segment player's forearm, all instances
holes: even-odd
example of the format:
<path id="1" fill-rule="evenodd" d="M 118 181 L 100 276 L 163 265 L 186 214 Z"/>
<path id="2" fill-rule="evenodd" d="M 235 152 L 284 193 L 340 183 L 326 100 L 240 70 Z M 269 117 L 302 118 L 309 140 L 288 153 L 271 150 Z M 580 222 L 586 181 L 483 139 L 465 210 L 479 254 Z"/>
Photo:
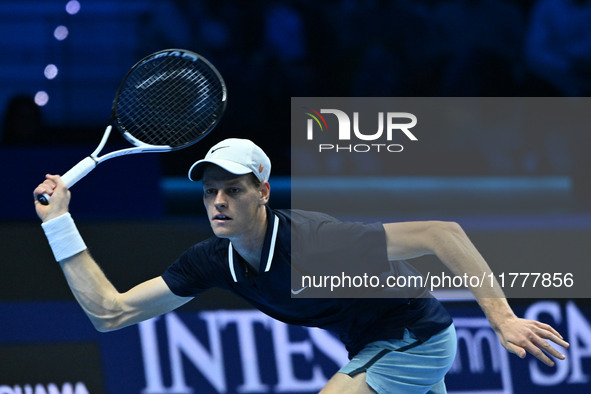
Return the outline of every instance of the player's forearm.
<path id="1" fill-rule="evenodd" d="M 448 223 L 442 229 L 436 230 L 436 235 L 434 235 L 433 250 L 439 259 L 451 270 L 454 275 L 487 279 L 477 286 L 471 286 L 470 289 L 493 327 L 497 326 L 506 319 L 515 316 L 507 301 L 501 287 L 496 280 L 488 264 L 458 224 Z"/>
<path id="2" fill-rule="evenodd" d="M 491 326 L 496 331 L 502 323 L 507 321 L 512 318 L 515 318 L 516 316 L 505 298 L 479 298 L 478 303 L 481 308 L 485 314 Z"/>
<path id="3" fill-rule="evenodd" d="M 118 321 L 123 309 L 120 300 L 120 295 L 114 287 L 108 280 L 100 268 L 88 253 L 87 248 L 70 214 L 66 212 L 59 215 L 43 215 L 44 219 L 42 226 L 55 258 L 60 264 L 73 294 L 96 328 L 101 331 L 105 331 L 113 326 L 113 321 Z M 61 198 L 53 198 L 54 203 L 60 205 Z"/>
<path id="4" fill-rule="evenodd" d="M 121 295 L 107 278 L 101 269 L 86 250 L 76 255 L 60 262 L 61 267 L 70 288 L 74 296 L 97 330 L 102 331 L 107 331 L 119 328 L 119 325 L 122 320 L 123 309 L 119 301 Z"/>

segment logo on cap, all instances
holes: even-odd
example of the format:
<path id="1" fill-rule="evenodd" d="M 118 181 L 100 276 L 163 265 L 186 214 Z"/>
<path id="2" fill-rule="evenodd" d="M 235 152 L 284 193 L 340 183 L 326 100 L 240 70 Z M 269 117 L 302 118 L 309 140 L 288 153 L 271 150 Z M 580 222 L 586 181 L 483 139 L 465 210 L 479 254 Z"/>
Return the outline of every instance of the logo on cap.
<path id="1" fill-rule="evenodd" d="M 220 149 L 227 148 L 230 146 L 222 146 L 211 150 L 210 154 L 212 154 L 216 151 Z"/>

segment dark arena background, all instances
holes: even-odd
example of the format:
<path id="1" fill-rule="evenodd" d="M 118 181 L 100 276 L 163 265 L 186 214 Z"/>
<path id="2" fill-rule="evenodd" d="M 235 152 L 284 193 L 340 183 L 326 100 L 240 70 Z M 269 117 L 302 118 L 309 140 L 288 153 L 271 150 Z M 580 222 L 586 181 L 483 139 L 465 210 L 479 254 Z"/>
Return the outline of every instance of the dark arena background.
<path id="1" fill-rule="evenodd" d="M 200 185 L 187 181 L 188 167 L 218 141 L 228 137 L 250 138 L 267 151 L 273 163 L 271 207 L 291 207 L 291 97 L 525 97 L 584 98 L 591 94 L 591 1 L 581 0 L 328 0 L 239 1 L 24 0 L 0 2 L 0 32 L 2 51 L 0 62 L 0 169 L 3 179 L 0 214 L 0 394 L 61 394 L 316 393 L 348 358 L 338 340 L 327 332 L 277 323 L 228 293 L 212 291 L 170 314 L 112 333 L 98 334 L 75 301 L 47 243 L 34 210 L 32 191 L 48 173 L 63 173 L 93 150 L 108 123 L 114 93 L 126 72 L 138 59 L 164 48 L 186 48 L 206 56 L 219 70 L 228 85 L 228 106 L 221 124 L 198 144 L 177 152 L 126 157 L 106 162 L 72 188 L 71 212 L 94 257 L 120 292 L 162 273 L 184 249 L 211 235 L 202 204 Z M 591 252 L 591 129 L 570 126 L 568 114 L 555 113 L 552 128 L 505 129 L 501 118 L 468 131 L 432 129 L 419 135 L 420 149 L 400 151 L 397 165 L 370 192 L 390 196 L 379 208 L 379 221 L 442 219 L 460 223 L 494 270 L 495 264 L 528 261 L 533 270 L 560 272 L 564 262 L 587 266 Z M 458 335 L 458 356 L 446 379 L 449 393 L 591 393 L 591 303 L 588 298 L 513 298 L 509 300 L 517 315 L 553 324 L 571 344 L 566 359 L 550 369 L 529 356 L 522 360 L 504 350 L 469 292 L 439 293 L 454 318 Z M 368 190 L 342 187 L 337 159 L 328 178 L 301 186 L 323 207 L 330 207 L 332 197 L 363 201 Z M 362 220 L 376 220 L 376 206 L 357 212 Z M 574 276 L 575 283 L 587 283 L 590 278 Z"/>

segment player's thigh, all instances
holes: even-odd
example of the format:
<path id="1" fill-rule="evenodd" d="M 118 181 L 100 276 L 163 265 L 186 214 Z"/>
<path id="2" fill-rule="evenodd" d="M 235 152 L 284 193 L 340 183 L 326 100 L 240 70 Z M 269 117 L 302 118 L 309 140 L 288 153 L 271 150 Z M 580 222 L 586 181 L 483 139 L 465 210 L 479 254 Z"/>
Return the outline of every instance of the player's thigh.
<path id="1" fill-rule="evenodd" d="M 336 373 L 327 383 L 320 393 L 321 394 L 373 394 L 377 393 L 366 383 L 366 373 L 360 373 L 352 377 L 343 373 Z"/>

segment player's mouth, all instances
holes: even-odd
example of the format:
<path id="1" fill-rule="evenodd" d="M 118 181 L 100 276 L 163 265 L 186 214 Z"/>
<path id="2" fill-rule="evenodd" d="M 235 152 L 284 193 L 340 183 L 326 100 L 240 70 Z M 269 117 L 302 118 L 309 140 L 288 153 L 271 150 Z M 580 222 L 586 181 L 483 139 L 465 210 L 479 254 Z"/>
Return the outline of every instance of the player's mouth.
<path id="1" fill-rule="evenodd" d="M 213 216 L 212 221 L 217 223 L 221 223 L 226 222 L 232 220 L 229 216 L 221 214 L 217 214 Z"/>

